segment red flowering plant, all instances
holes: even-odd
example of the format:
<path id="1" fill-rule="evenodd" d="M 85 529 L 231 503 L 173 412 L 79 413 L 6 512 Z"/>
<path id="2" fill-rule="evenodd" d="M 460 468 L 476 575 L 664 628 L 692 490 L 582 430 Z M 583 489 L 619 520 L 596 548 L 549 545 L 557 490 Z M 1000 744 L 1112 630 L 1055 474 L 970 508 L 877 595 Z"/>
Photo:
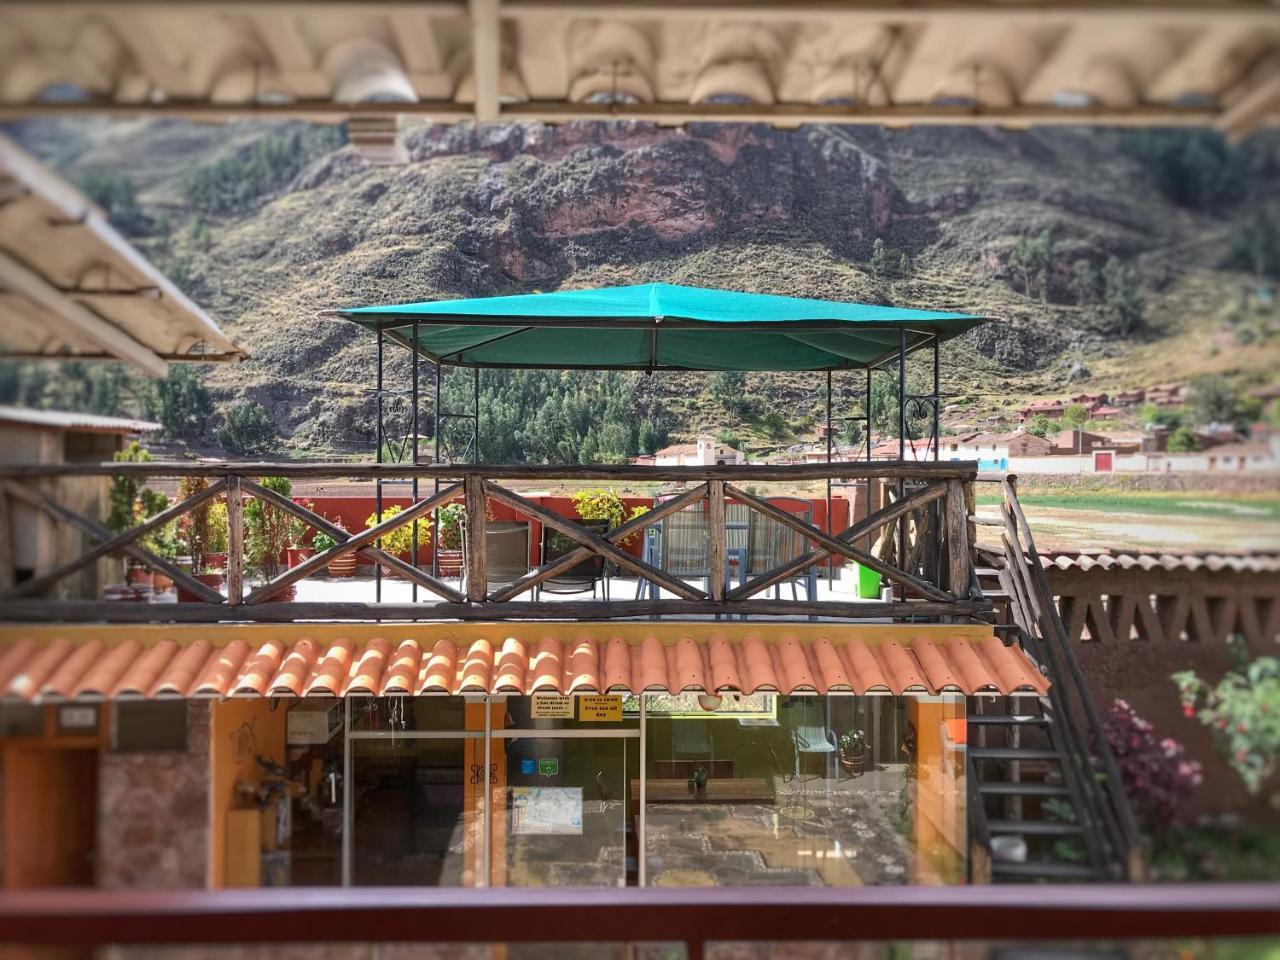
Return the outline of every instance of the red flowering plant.
<path id="1" fill-rule="evenodd" d="M 1173 674 L 1171 679 L 1178 687 L 1185 715 L 1196 718 L 1213 732 L 1216 742 L 1251 794 L 1258 794 L 1275 775 L 1280 757 L 1280 659 L 1263 655 L 1249 662 L 1242 658 L 1240 666 L 1229 672 L 1215 685 L 1210 685 L 1190 670 Z M 1271 796 L 1273 804 L 1280 808 L 1280 793 L 1273 790 Z"/>
<path id="2" fill-rule="evenodd" d="M 1127 701 L 1117 699 L 1110 705 L 1103 725 L 1105 738 L 1117 762 L 1126 792 L 1146 833 L 1160 833 L 1172 826 L 1185 823 L 1190 818 L 1190 798 L 1202 781 L 1201 764 L 1186 758 L 1184 746 L 1171 738 L 1158 739 L 1151 723 L 1138 715 Z"/>

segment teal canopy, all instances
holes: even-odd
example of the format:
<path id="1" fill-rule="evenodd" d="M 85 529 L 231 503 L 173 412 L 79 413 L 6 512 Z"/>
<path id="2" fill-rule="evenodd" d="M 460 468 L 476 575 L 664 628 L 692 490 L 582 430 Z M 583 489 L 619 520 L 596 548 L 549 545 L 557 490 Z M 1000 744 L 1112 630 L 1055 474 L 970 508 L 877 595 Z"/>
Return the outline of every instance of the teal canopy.
<path id="1" fill-rule="evenodd" d="M 873 367 L 895 358 L 904 341 L 907 351 L 961 334 L 986 320 L 972 315 L 739 292 L 664 284 L 643 285 L 365 307 L 331 311 L 410 346 L 417 325 L 416 346 L 422 355 L 444 364 L 501 368 L 548 368 L 800 371 Z"/>

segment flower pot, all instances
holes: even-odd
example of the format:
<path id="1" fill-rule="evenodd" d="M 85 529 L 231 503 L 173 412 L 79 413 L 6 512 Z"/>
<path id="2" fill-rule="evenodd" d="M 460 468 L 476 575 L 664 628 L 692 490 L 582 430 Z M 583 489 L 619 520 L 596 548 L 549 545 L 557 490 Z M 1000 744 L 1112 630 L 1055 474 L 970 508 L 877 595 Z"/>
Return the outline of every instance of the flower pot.
<path id="1" fill-rule="evenodd" d="M 330 577 L 350 577 L 355 575 L 357 563 L 355 553 L 349 553 L 330 561 L 327 565 L 327 570 Z"/>
<path id="2" fill-rule="evenodd" d="M 455 578 L 460 576 L 463 560 L 463 553 L 461 549 L 441 548 L 437 553 L 437 561 L 439 576 Z"/>
<path id="3" fill-rule="evenodd" d="M 312 548 L 302 547 L 290 547 L 286 549 L 286 556 L 288 567 L 292 568 L 297 566 L 303 561 L 311 557 L 313 554 Z"/>
<path id="4" fill-rule="evenodd" d="M 217 591 L 221 588 L 225 579 L 222 572 L 205 572 L 193 575 L 195 579 Z M 201 598 L 179 586 L 177 586 L 177 598 L 179 602 L 202 602 Z"/>
<path id="5" fill-rule="evenodd" d="M 288 584 L 266 598 L 264 602 L 281 603 L 294 602 L 296 599 L 296 584 Z"/>
<path id="6" fill-rule="evenodd" d="M 867 763 L 867 753 L 866 748 L 847 752 L 842 750 L 838 754 L 838 758 L 841 769 L 848 774 L 856 776 L 865 772 Z"/>
<path id="7" fill-rule="evenodd" d="M 156 572 L 153 575 L 153 588 L 156 593 L 163 593 L 173 589 L 174 585 L 173 580 L 168 576 L 162 573 Z"/>
<path id="8" fill-rule="evenodd" d="M 140 566 L 130 567 L 128 574 L 128 584 L 135 586 L 139 586 L 154 587 L 155 578 L 153 573 L 150 569 Z"/>
<path id="9" fill-rule="evenodd" d="M 204 555 L 204 565 L 206 570 L 213 571 L 217 570 L 226 571 L 228 560 L 228 554 L 225 552 L 218 552 L 208 553 Z"/>

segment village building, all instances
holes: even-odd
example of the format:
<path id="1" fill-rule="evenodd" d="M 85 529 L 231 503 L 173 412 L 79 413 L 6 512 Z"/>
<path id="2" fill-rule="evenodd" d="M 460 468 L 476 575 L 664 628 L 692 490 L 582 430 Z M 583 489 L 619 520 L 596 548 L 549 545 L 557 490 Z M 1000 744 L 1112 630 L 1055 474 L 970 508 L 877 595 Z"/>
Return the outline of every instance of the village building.
<path id="1" fill-rule="evenodd" d="M 1038 416 L 1043 416 L 1051 420 L 1056 420 L 1061 418 L 1068 406 L 1066 402 L 1054 400 L 1042 400 L 1032 402 L 1020 410 L 1018 417 L 1020 423 L 1025 423 Z"/>
<path id="2" fill-rule="evenodd" d="M 1146 391 L 1145 401 L 1160 407 L 1167 407 L 1178 406 L 1185 402 L 1186 386 L 1180 383 L 1166 383 L 1149 387 Z"/>
<path id="3" fill-rule="evenodd" d="M 671 445 L 659 450 L 654 454 L 652 463 L 656 466 L 700 466 L 729 464 L 734 465 L 746 463 L 745 453 L 726 444 L 718 443 L 714 437 L 705 434 L 699 436 L 695 442 Z"/>
<path id="4" fill-rule="evenodd" d="M 1116 393 L 1113 400 L 1116 406 L 1123 407 L 1130 407 L 1142 404 L 1146 399 L 1146 391 L 1142 388 L 1123 390 Z"/>

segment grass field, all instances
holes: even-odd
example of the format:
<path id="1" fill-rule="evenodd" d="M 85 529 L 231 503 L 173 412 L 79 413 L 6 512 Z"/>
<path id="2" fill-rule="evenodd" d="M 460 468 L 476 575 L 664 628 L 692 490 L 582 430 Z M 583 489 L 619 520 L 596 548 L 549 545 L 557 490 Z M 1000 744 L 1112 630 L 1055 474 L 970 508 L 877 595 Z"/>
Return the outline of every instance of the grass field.
<path id="1" fill-rule="evenodd" d="M 1189 493 L 1167 493 L 1106 491 L 1061 491 L 1049 492 L 1019 491 L 1019 500 L 1026 507 L 1046 507 L 1058 509 L 1132 513 L 1174 517 L 1210 517 L 1226 519 L 1248 519 L 1280 522 L 1280 497 L 1225 497 L 1219 492 Z M 999 502 L 999 495 L 981 495 L 976 499 L 979 506 L 994 505 Z"/>

